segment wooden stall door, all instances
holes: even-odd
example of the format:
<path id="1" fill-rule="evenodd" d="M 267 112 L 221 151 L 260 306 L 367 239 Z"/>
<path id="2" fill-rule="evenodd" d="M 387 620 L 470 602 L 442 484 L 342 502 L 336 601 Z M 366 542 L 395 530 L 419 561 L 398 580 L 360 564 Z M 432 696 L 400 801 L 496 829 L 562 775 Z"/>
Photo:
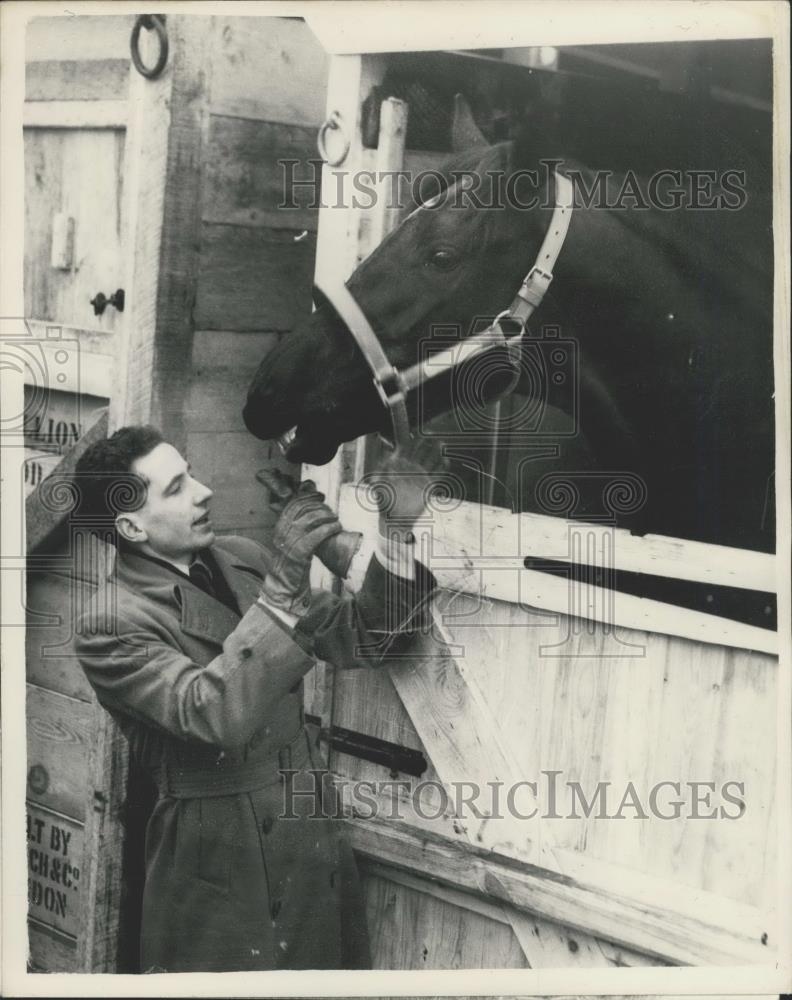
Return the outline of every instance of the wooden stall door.
<path id="1" fill-rule="evenodd" d="M 314 692 L 313 711 L 320 716 L 331 747 L 330 764 L 349 796 L 355 781 L 392 783 L 392 793 L 380 792 L 378 818 L 365 803 L 349 824 L 352 841 L 363 864 L 376 968 L 582 967 L 666 964 L 771 964 L 779 944 L 772 904 L 775 881 L 771 851 L 775 828 L 773 799 L 777 658 L 775 633 L 618 594 L 615 634 L 597 609 L 604 595 L 527 570 L 520 541 L 531 540 L 538 558 L 556 558 L 575 530 L 588 539 L 593 527 L 463 502 L 458 509 L 431 513 L 419 550 L 439 579 L 437 634 L 416 644 L 416 657 L 387 671 L 339 671 Z M 601 778 L 622 792 L 634 781 L 642 792 L 672 778 L 689 785 L 710 779 L 720 787 L 736 774 L 751 778 L 751 816 L 712 823 L 614 820 L 618 801 L 602 819 L 591 814 L 522 823 L 505 813 L 498 822 L 455 813 L 453 785 L 498 783 L 507 790 L 555 770 L 591 794 Z M 332 61 L 327 111 L 341 114 L 351 145 L 339 168 L 324 166 L 330 190 L 336 171 L 426 169 L 438 154 L 406 150 L 408 106 L 394 98 L 381 102 L 378 148 L 366 149 L 361 134 L 361 105 L 386 72 L 387 56 L 341 55 Z M 397 220 L 351 209 L 321 213 L 316 276 L 327 286 L 345 280 Z M 619 533 L 619 559 L 634 559 L 656 573 L 731 583 L 730 549 L 670 539 L 631 539 Z M 343 524 L 374 538 L 377 515 L 363 515 L 354 487 L 367 465 L 363 447 L 346 448 L 330 466 L 305 470 L 337 505 Z M 775 570 L 772 555 L 741 553 L 740 566 L 772 590 Z M 352 731 L 391 753 L 392 767 L 339 737 Z M 438 794 L 422 796 L 420 814 L 414 796 L 419 783 Z M 424 767 L 421 776 L 401 766 L 408 759 Z M 522 810 L 537 804 L 525 788 Z"/>
<path id="2" fill-rule="evenodd" d="M 24 303 L 32 362 L 26 381 L 26 493 L 31 494 L 79 443 L 88 439 L 110 396 L 116 339 L 124 321 L 120 307 L 109 303 L 98 313 L 90 301 L 101 293 L 108 300 L 124 287 L 121 210 L 129 64 L 128 45 L 131 16 L 90 17 L 74 18 L 34 17 L 28 27 L 26 42 L 26 89 L 23 119 L 25 183 Z M 75 574 L 75 552 L 62 539 L 39 546 L 45 521 L 28 513 L 28 540 L 35 543 L 29 554 L 27 585 L 27 816 L 30 967 L 34 970 L 77 971 L 84 909 L 90 894 L 85 822 L 102 801 L 88 801 L 92 759 L 98 745 L 93 695 L 70 649 L 72 605 L 91 578 L 88 562 Z"/>

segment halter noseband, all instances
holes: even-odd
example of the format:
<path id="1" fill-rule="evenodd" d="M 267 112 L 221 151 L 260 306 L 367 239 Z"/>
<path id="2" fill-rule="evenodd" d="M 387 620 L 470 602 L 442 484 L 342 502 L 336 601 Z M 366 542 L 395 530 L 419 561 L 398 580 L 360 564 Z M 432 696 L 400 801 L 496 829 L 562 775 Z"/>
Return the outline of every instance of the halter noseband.
<path id="1" fill-rule="evenodd" d="M 401 371 L 391 364 L 369 321 L 345 284 L 337 286 L 331 293 L 317 285 L 314 291 L 330 304 L 354 338 L 371 371 L 375 388 L 389 413 L 393 431 L 393 442 L 396 447 L 407 445 L 411 437 L 406 401 L 407 393 L 416 388 L 429 376 L 434 376 L 497 346 L 505 348 L 511 358 L 518 362 L 522 336 L 529 318 L 542 301 L 553 278 L 553 271 L 566 237 L 571 219 L 574 197 L 573 185 L 569 178 L 555 171 L 555 206 L 549 227 L 534 263 L 507 309 L 500 313 L 486 330 Z M 508 333 L 507 325 L 518 328 Z M 461 348 L 465 354 L 462 360 L 459 356 Z M 511 389 L 516 385 L 516 376 Z"/>

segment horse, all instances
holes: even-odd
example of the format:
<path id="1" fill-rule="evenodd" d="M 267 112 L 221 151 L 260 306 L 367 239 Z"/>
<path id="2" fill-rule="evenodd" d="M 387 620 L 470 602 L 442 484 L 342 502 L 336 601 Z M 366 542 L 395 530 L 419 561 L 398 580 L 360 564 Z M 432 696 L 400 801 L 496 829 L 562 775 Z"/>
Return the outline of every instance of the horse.
<path id="1" fill-rule="evenodd" d="M 641 484 L 641 508 L 616 514 L 616 523 L 636 531 L 765 551 L 774 551 L 773 500 L 774 437 L 771 213 L 768 194 L 755 174 L 742 192 L 736 179 L 720 173 L 705 194 L 720 207 L 701 207 L 702 180 L 682 173 L 652 190 L 652 179 L 597 172 L 561 157 L 541 158 L 527 134 L 452 157 L 438 175 L 436 185 L 406 207 L 406 217 L 356 269 L 346 284 L 370 323 L 391 363 L 401 370 L 413 365 L 436 329 L 456 328 L 464 338 L 505 309 L 531 266 L 553 218 L 557 172 L 575 179 L 575 205 L 550 286 L 523 340 L 523 356 L 538 362 L 525 366 L 511 402 L 509 432 L 499 438 L 510 461 L 486 473 L 499 482 L 496 504 L 518 510 L 540 510 L 548 476 L 595 483 L 598 476 L 628 476 Z M 286 457 L 293 462 L 327 463 L 342 443 L 387 428 L 387 416 L 363 356 L 331 304 L 323 301 L 307 321 L 265 356 L 250 386 L 242 417 L 251 434 L 269 440 L 297 427 Z M 464 464 L 465 443 L 452 414 L 427 426 L 447 427 L 450 451 Z M 563 392 L 550 377 L 558 338 L 567 346 Z M 575 516 L 586 518 L 598 503 L 584 493 Z M 465 193 L 460 177 L 476 181 Z M 669 186 L 682 182 L 675 199 Z M 415 403 L 410 419 L 421 422 Z"/>

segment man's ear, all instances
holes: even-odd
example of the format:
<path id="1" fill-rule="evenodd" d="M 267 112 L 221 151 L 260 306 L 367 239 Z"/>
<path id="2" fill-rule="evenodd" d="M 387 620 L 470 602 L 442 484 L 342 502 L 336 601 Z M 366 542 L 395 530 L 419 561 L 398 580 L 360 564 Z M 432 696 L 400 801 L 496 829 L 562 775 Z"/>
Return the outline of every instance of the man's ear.
<path id="1" fill-rule="evenodd" d="M 138 543 L 146 541 L 148 536 L 145 530 L 140 524 L 134 513 L 118 514 L 115 520 L 116 529 L 119 536 L 128 542 L 134 543 Z"/>

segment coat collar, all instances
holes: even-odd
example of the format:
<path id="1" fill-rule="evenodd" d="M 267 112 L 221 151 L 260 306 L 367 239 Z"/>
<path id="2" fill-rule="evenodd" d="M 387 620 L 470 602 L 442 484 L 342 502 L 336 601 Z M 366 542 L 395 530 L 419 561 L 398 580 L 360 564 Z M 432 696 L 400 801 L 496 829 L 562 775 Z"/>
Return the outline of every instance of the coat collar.
<path id="1" fill-rule="evenodd" d="M 158 604 L 165 605 L 180 616 L 180 627 L 185 633 L 220 646 L 241 618 L 221 602 L 210 596 L 177 571 L 141 556 L 127 548 L 123 547 L 118 549 L 114 571 L 111 575 L 120 586 Z M 259 570 L 225 549 L 220 541 L 210 548 L 219 570 L 226 580 L 243 615 L 257 599 L 262 584 L 262 576 Z"/>

